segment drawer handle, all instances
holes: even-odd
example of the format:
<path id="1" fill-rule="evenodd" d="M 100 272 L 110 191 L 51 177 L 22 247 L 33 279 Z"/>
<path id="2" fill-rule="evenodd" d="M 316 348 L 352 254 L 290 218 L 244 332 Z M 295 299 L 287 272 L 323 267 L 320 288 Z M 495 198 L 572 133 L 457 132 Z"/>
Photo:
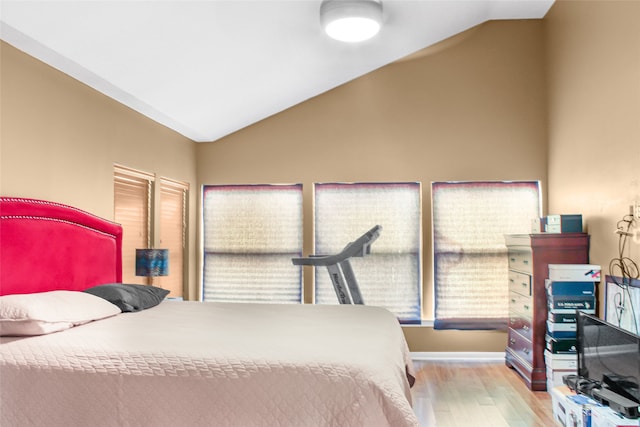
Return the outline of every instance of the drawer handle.
<path id="1" fill-rule="evenodd" d="M 528 355 L 529 355 L 530 351 L 530 349 L 528 348 L 523 348 L 523 352 Z"/>
<path id="2" fill-rule="evenodd" d="M 529 261 L 527 260 L 523 260 L 523 264 L 528 265 L 529 263 Z"/>
<path id="3" fill-rule="evenodd" d="M 509 344 L 513 344 L 512 345 L 516 343 L 516 340 L 514 338 L 510 338 L 509 342 L 511 343 Z"/>
<path id="4" fill-rule="evenodd" d="M 516 258 L 512 257 L 511 256 L 510 261 L 515 262 L 516 260 Z"/>
<path id="5" fill-rule="evenodd" d="M 528 283 L 526 282 L 522 282 L 521 285 L 525 288 L 529 287 L 528 286 Z"/>
<path id="6" fill-rule="evenodd" d="M 529 331 L 529 327 L 528 325 L 524 325 L 523 328 L 523 330 L 528 331 Z"/>
<path id="7" fill-rule="evenodd" d="M 511 301 L 513 303 L 517 302 L 516 301 L 516 300 L 512 298 Z"/>
<path id="8" fill-rule="evenodd" d="M 529 310 L 530 309 L 529 305 L 524 305 L 523 308 L 524 306 L 525 310 Z"/>
<path id="9" fill-rule="evenodd" d="M 516 282 L 513 280 L 515 279 L 510 278 L 509 277 L 509 282 L 512 283 Z"/>

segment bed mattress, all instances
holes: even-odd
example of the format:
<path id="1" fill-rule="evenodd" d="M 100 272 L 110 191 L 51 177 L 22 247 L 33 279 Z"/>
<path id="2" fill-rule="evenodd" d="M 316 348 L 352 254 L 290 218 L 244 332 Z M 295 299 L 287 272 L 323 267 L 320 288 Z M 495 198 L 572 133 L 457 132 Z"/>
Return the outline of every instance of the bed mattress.
<path id="1" fill-rule="evenodd" d="M 412 407 L 408 375 L 412 367 L 407 346 L 396 318 L 383 308 L 355 306 L 236 304 L 166 301 L 155 307 L 138 313 L 125 313 L 53 334 L 34 337 L 0 338 L 0 425 L 7 426 L 317 426 L 418 426 Z"/>

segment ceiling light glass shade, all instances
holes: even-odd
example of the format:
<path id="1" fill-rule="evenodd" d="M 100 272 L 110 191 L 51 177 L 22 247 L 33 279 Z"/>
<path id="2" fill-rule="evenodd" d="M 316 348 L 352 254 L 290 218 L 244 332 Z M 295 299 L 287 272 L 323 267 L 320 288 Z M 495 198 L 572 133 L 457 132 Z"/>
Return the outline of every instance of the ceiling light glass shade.
<path id="1" fill-rule="evenodd" d="M 324 0 L 321 5 L 320 13 L 321 24 L 327 34 L 336 40 L 348 42 L 359 42 L 369 39 L 374 36 L 379 32 L 382 22 L 382 5 L 379 1 L 373 0 Z"/>

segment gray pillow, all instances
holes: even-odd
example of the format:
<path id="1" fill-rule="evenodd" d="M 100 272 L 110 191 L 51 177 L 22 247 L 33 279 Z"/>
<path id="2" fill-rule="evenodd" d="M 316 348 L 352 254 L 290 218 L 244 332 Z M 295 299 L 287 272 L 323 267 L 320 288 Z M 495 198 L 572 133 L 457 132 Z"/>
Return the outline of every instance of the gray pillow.
<path id="1" fill-rule="evenodd" d="M 114 283 L 99 285 L 83 291 L 102 298 L 116 305 L 124 312 L 135 312 L 156 306 L 168 295 L 170 291 L 155 286 L 147 285 Z"/>

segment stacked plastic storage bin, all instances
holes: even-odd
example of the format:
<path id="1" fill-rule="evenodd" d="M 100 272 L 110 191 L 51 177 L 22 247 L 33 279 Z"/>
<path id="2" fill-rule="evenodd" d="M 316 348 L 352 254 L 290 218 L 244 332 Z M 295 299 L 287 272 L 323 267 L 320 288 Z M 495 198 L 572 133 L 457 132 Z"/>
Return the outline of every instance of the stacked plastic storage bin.
<path id="1" fill-rule="evenodd" d="M 548 308 L 545 359 L 547 383 L 547 390 L 551 390 L 555 387 L 563 384 L 563 376 L 577 373 L 576 320 L 576 311 L 580 310 L 592 314 L 596 314 L 596 283 L 600 281 L 600 266 L 584 264 L 549 264 L 549 277 L 545 282 L 547 294 Z"/>

